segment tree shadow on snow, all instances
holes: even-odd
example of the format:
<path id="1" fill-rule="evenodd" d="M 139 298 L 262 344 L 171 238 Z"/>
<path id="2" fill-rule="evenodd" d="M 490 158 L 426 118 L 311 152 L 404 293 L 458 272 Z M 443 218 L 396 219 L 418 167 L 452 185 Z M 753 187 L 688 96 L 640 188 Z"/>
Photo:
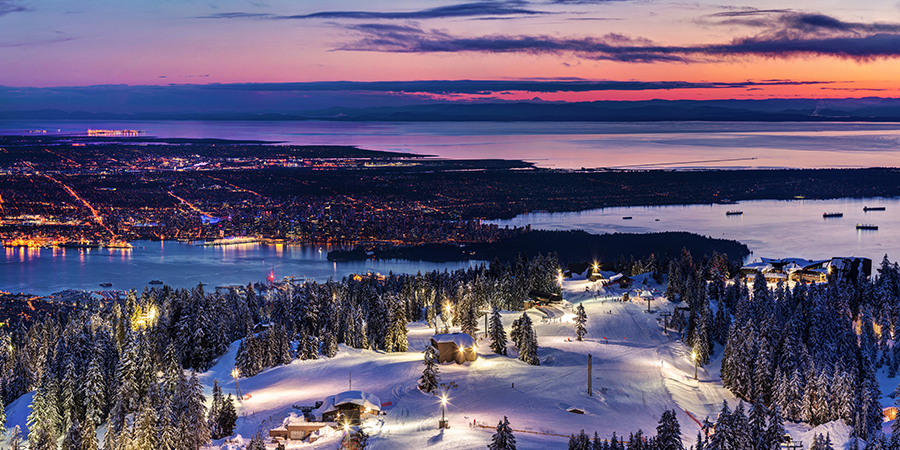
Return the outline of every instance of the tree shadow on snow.
<path id="1" fill-rule="evenodd" d="M 443 441 L 444 429 L 440 429 L 439 433 L 436 435 L 428 439 L 428 445 L 434 445 L 442 441 Z"/>

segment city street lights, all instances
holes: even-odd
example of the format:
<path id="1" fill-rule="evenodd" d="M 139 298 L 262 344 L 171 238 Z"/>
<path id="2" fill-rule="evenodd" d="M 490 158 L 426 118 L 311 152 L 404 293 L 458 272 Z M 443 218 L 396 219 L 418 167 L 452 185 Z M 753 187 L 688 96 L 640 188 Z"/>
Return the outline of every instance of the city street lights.
<path id="1" fill-rule="evenodd" d="M 239 400 L 240 401 L 242 400 L 242 396 L 238 380 L 240 376 L 240 372 L 238 368 L 235 367 L 232 371 L 231 374 L 235 381 L 236 393 Z"/>
<path id="2" fill-rule="evenodd" d="M 442 417 L 439 423 L 439 428 L 449 428 L 449 425 L 445 417 L 445 410 L 447 402 L 447 398 L 446 394 L 442 394 L 441 398 L 442 412 Z"/>
<path id="3" fill-rule="evenodd" d="M 695 368 L 694 379 L 696 380 L 698 379 L 697 372 L 698 363 L 698 359 L 696 351 L 692 351 L 692 352 L 691 356 L 694 362 Z"/>

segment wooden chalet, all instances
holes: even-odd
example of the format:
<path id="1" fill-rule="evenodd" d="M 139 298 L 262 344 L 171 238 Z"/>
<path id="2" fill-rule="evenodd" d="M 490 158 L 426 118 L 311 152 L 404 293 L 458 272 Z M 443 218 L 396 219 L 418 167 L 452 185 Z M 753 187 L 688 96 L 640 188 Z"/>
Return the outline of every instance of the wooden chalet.
<path id="1" fill-rule="evenodd" d="M 323 422 L 331 422 L 342 423 L 346 422 L 352 425 L 357 425 L 363 420 L 374 415 L 378 415 L 381 411 L 381 403 L 379 398 L 372 394 L 361 391 L 345 391 L 329 397 L 324 400 L 321 406 L 312 413 L 317 419 Z"/>
<path id="2" fill-rule="evenodd" d="M 308 422 L 302 418 L 292 418 L 279 427 L 269 430 L 269 436 L 274 439 L 293 440 L 303 440 L 311 436 L 311 434 L 328 425 L 326 422 Z"/>
<path id="3" fill-rule="evenodd" d="M 449 333 L 434 335 L 431 339 L 431 345 L 436 349 L 436 353 L 438 357 L 438 362 L 454 362 L 461 364 L 467 361 L 475 361 L 477 358 L 477 349 L 475 341 L 471 336 L 465 333 Z"/>
<path id="4" fill-rule="evenodd" d="M 560 303 L 564 300 L 561 294 L 557 294 L 536 290 L 531 290 L 528 295 L 529 299 L 525 303 L 525 309 L 529 309 L 538 306 L 547 306 Z"/>

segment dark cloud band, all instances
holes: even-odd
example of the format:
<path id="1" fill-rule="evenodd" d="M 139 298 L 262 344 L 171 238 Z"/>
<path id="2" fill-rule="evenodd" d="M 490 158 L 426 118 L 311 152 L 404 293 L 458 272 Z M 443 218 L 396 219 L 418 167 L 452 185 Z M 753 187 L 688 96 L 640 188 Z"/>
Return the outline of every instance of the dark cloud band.
<path id="1" fill-rule="evenodd" d="M 868 24 L 844 22 L 821 14 L 790 14 L 777 19 L 780 25 L 756 36 L 736 39 L 729 43 L 712 45 L 684 46 L 657 45 L 647 39 L 630 37 L 615 33 L 597 37 L 560 37 L 545 35 L 495 35 L 468 37 L 456 36 L 443 31 L 425 30 L 410 25 L 401 29 L 382 30 L 370 28 L 365 24 L 346 27 L 358 33 L 357 40 L 337 46 L 337 50 L 407 53 L 458 53 L 465 52 L 496 53 L 512 53 L 561 55 L 570 54 L 585 59 L 640 63 L 667 62 L 705 62 L 752 56 L 770 57 L 827 56 L 864 62 L 876 59 L 900 57 L 900 24 Z"/>
<path id="2" fill-rule="evenodd" d="M 351 11 L 325 11 L 302 15 L 281 15 L 237 12 L 213 14 L 202 18 L 225 19 L 278 19 L 282 20 L 299 19 L 359 19 L 366 20 L 389 19 L 421 20 L 428 19 L 489 16 L 523 16 L 549 14 L 548 12 L 529 9 L 521 7 L 519 2 L 504 2 L 472 2 L 438 7 L 415 11 L 399 12 Z"/>

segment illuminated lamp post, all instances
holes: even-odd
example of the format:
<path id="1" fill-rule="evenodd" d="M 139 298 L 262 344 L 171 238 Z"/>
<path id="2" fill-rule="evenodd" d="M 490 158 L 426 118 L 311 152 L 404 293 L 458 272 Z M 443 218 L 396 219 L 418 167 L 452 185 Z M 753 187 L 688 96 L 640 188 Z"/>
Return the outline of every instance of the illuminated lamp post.
<path id="1" fill-rule="evenodd" d="M 443 394 L 441 398 L 442 413 L 442 417 L 439 423 L 439 428 L 448 428 L 449 430 L 449 426 L 448 422 L 445 417 L 445 410 L 447 402 L 447 398 L 446 394 Z"/>
<path id="2" fill-rule="evenodd" d="M 236 393 L 239 400 L 242 401 L 242 394 L 240 389 L 238 380 L 240 376 L 240 372 L 238 368 L 236 366 L 231 372 L 232 377 L 234 378 L 236 389 Z"/>
<path id="3" fill-rule="evenodd" d="M 692 351 L 692 352 L 691 356 L 694 362 L 695 368 L 694 379 L 697 380 L 698 378 L 697 372 L 698 362 L 698 356 L 696 352 L 697 351 Z"/>

